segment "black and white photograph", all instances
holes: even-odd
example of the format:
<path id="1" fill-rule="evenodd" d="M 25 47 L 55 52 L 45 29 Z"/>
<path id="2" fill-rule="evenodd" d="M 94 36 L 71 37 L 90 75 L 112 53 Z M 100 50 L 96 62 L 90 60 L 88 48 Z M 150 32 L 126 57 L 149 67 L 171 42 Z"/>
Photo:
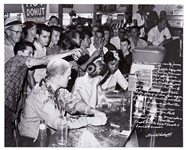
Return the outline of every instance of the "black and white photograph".
<path id="1" fill-rule="evenodd" d="M 2 143 L 3 147 L 30 147 L 34 148 L 39 147 L 106 148 L 116 147 L 114 148 L 161 147 L 182 148 L 184 144 L 183 112 L 184 108 L 183 103 L 183 52 L 184 4 L 131 4 L 127 4 L 123 1 L 118 4 L 98 4 L 77 3 L 77 4 L 60 1 L 55 4 L 51 1 L 42 4 L 22 3 L 4 3 L 4 36 L 4 52 L 3 56 L 4 60 L 4 112 L 4 127 Z"/>

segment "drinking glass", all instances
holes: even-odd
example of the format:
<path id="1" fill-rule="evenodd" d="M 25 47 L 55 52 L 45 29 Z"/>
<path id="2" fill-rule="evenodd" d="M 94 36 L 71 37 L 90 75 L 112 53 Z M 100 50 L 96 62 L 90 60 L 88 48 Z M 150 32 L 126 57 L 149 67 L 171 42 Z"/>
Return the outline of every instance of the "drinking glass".
<path id="1" fill-rule="evenodd" d="M 63 118 L 62 121 L 57 124 L 57 129 L 58 135 L 57 144 L 61 146 L 66 146 L 67 145 L 68 133 L 68 126 L 66 122 L 66 118 L 64 116 L 64 120 Z"/>

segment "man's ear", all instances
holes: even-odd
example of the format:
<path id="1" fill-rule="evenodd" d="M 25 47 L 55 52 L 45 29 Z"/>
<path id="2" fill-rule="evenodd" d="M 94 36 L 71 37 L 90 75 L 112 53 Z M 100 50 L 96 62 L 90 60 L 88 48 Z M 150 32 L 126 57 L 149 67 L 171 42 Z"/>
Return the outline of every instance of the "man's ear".
<path id="1" fill-rule="evenodd" d="M 8 37 L 10 34 L 10 30 L 7 29 L 5 32 L 5 33 Z"/>
<path id="2" fill-rule="evenodd" d="M 62 76 L 60 75 L 56 75 L 57 82 L 58 80 L 59 82 Z"/>

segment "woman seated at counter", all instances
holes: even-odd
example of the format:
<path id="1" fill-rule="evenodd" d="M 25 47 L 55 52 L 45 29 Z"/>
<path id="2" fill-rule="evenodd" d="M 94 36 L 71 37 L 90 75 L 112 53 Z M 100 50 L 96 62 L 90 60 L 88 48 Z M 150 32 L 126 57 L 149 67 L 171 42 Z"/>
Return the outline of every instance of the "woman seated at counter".
<path id="1" fill-rule="evenodd" d="M 100 61 L 102 60 L 97 60 L 96 62 L 92 63 L 89 64 L 86 70 L 86 74 L 84 76 L 80 77 L 77 78 L 75 82 L 74 86 L 72 90 L 73 95 L 74 95 L 79 98 L 83 100 L 85 103 L 93 108 L 102 101 L 104 96 L 99 85 L 100 82 L 105 74 L 108 73 L 108 66 L 105 64 Z"/>
<path id="2" fill-rule="evenodd" d="M 126 90 L 128 86 L 128 83 L 124 76 L 122 74 L 120 70 L 119 71 L 119 66 L 120 60 L 119 53 L 115 50 L 111 50 L 105 54 L 104 57 L 104 62 L 108 65 L 109 69 L 109 72 L 100 83 L 101 87 L 104 92 L 107 92 L 115 90 L 116 86 L 116 84 L 120 84 L 119 85 L 122 89 Z"/>

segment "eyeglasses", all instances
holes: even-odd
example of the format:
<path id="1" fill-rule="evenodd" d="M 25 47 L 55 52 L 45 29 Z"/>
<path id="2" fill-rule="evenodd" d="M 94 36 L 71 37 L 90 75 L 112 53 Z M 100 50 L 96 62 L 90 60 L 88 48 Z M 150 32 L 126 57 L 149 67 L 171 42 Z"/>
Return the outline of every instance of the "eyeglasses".
<path id="1" fill-rule="evenodd" d="M 8 29 L 16 33 L 17 34 L 21 34 L 23 32 L 21 31 L 17 31 L 10 29 Z"/>

